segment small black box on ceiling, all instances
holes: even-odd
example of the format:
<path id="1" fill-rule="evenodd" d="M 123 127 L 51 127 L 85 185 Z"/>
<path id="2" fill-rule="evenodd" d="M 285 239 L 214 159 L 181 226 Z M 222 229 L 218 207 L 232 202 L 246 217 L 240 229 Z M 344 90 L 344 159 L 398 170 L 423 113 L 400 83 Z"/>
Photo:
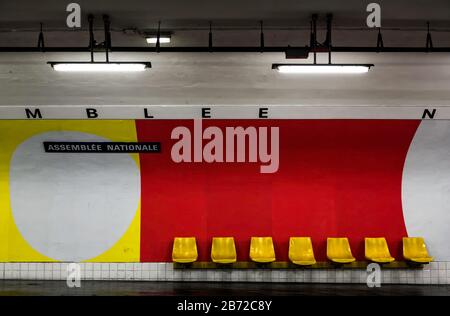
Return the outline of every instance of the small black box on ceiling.
<path id="1" fill-rule="evenodd" d="M 296 48 L 288 47 L 285 52 L 286 58 L 287 59 L 307 59 L 309 55 L 309 48 L 307 47 L 302 47 Z"/>

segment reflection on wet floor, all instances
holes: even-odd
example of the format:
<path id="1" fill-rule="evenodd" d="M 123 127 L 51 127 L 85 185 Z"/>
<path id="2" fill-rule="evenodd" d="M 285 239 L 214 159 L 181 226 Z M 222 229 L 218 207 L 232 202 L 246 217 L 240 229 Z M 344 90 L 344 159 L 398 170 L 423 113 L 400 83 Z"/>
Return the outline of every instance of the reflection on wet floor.
<path id="1" fill-rule="evenodd" d="M 80 288 L 68 288 L 65 281 L 22 281 L 0 280 L 0 296 L 38 296 L 42 295 L 49 296 L 59 295 L 68 296 L 74 295 L 95 296 L 266 296 L 302 296 L 315 295 L 320 296 L 365 295 L 415 295 L 419 296 L 430 295 L 450 295 L 450 285 L 383 285 L 379 288 L 370 288 L 363 284 L 312 284 L 290 283 L 223 283 L 217 282 L 213 283 L 205 282 L 146 282 L 116 281 L 83 281 Z"/>

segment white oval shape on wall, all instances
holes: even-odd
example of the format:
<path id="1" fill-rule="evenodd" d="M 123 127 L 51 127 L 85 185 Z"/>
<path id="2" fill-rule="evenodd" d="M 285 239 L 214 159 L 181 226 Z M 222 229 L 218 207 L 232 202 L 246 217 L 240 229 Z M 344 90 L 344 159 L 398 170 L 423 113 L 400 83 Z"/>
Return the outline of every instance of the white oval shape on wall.
<path id="1" fill-rule="evenodd" d="M 68 131 L 55 131 L 44 133 L 31 137 L 17 147 L 10 162 L 10 187 L 11 207 L 15 222 L 22 235 L 33 248 L 42 254 L 54 259 L 64 261 L 79 261 L 94 258 L 112 247 L 125 233 L 137 212 L 140 198 L 140 175 L 138 167 L 132 157 L 128 154 L 76 153 L 44 153 L 43 141 L 71 141 L 75 142 L 106 141 L 110 140 L 91 134 Z"/>
<path id="2" fill-rule="evenodd" d="M 404 166 L 402 184 L 402 200 L 404 217 L 407 231 L 410 237 L 424 237 L 430 254 L 437 261 L 450 261 L 450 133 L 450 120 L 425 120 L 421 122 L 410 146 Z"/>

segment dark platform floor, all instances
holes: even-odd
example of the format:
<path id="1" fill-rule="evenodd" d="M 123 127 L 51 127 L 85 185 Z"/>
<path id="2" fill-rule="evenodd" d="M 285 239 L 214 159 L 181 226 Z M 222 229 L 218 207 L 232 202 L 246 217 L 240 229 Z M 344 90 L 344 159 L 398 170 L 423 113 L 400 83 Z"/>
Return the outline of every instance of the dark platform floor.
<path id="1" fill-rule="evenodd" d="M 450 296 L 450 286 L 446 285 L 383 285 L 379 288 L 370 288 L 362 284 L 311 284 L 277 283 L 217 283 L 159 282 L 136 282 L 114 281 L 83 281 L 80 288 L 68 288 L 65 281 L 16 281 L 0 280 L 0 296 L 74 296 L 78 295 L 93 296 L 219 296 L 287 296 L 330 295 L 334 296 L 357 295 L 367 296 L 374 295 L 390 295 L 394 296 L 403 295 L 425 296 L 429 295 Z"/>

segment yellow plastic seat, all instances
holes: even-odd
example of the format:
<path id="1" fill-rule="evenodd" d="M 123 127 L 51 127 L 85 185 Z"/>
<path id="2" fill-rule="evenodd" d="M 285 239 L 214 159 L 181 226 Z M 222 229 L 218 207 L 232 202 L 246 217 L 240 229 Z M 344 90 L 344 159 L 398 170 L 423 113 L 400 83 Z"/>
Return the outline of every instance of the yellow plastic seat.
<path id="1" fill-rule="evenodd" d="M 197 261 L 198 255 L 196 241 L 195 237 L 175 237 L 173 246 L 172 257 L 173 262 L 182 263 L 191 263 Z"/>
<path id="2" fill-rule="evenodd" d="M 391 256 L 391 255 L 385 238 L 381 237 L 382 238 L 365 238 L 365 256 L 368 260 L 379 263 L 387 263 L 392 262 L 396 259 Z"/>
<path id="3" fill-rule="evenodd" d="M 216 263 L 227 264 L 236 262 L 237 258 L 235 244 L 233 237 L 213 237 L 212 241 L 211 256 L 212 261 Z"/>
<path id="4" fill-rule="evenodd" d="M 346 238 L 327 238 L 327 255 L 328 259 L 336 263 L 350 263 L 356 260 L 353 256 L 351 250 L 348 239 Z"/>
<path id="5" fill-rule="evenodd" d="M 275 253 L 273 244 L 272 237 L 251 237 L 250 253 L 250 257 L 252 261 L 260 263 L 267 263 L 275 261 Z"/>
<path id="6" fill-rule="evenodd" d="M 429 263 L 433 261 L 433 257 L 429 256 L 423 237 L 403 237 L 403 255 L 405 259 L 415 262 L 420 263 Z"/>
<path id="7" fill-rule="evenodd" d="M 313 250 L 311 239 L 310 237 L 291 237 L 289 241 L 289 258 L 291 262 L 298 265 L 302 265 L 306 266 L 315 264 L 316 262 Z"/>

